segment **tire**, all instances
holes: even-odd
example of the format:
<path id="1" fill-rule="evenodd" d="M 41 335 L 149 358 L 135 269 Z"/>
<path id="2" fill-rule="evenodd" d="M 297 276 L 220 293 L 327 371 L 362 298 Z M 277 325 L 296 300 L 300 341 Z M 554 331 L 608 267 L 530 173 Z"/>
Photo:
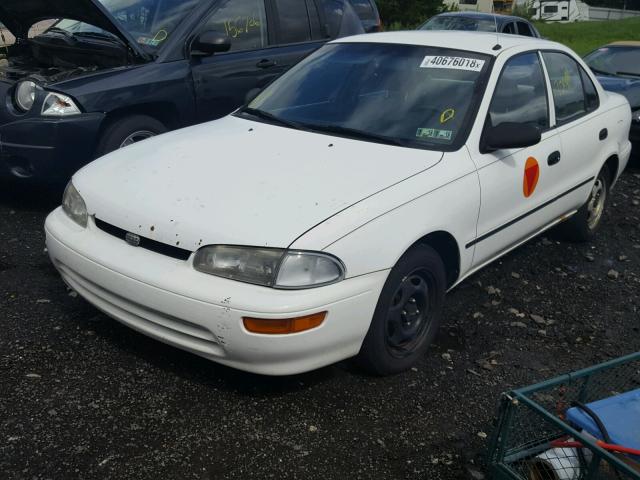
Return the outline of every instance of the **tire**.
<path id="1" fill-rule="evenodd" d="M 611 174 L 606 164 L 597 176 L 587 202 L 567 221 L 559 226 L 560 232 L 565 239 L 575 242 L 587 242 L 593 239 L 601 225 L 609 198 L 610 194 L 610 186 L 612 182 Z"/>
<path id="2" fill-rule="evenodd" d="M 154 118 L 144 115 L 136 115 L 118 119 L 106 127 L 98 143 L 96 151 L 96 157 L 100 157 L 130 144 L 167 132 L 168 130 L 163 124 Z"/>
<path id="3" fill-rule="evenodd" d="M 355 362 L 367 372 L 377 375 L 389 375 L 409 369 L 422 357 L 433 340 L 440 326 L 446 288 L 446 271 L 442 260 L 435 250 L 425 245 L 419 245 L 409 250 L 399 261 L 391 271 L 381 293 L 368 332 Z"/>

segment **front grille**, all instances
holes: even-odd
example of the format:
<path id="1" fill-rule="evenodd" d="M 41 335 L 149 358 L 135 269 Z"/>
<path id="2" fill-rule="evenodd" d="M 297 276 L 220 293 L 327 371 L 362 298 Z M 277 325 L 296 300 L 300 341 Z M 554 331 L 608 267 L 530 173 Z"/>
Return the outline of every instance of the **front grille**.
<path id="1" fill-rule="evenodd" d="M 163 255 L 185 261 L 189 258 L 192 252 L 184 249 L 169 245 L 144 237 L 140 236 L 141 239 L 139 247 Z M 128 232 L 125 230 L 110 224 L 95 217 L 95 223 L 98 228 L 107 233 L 124 241 Z"/>

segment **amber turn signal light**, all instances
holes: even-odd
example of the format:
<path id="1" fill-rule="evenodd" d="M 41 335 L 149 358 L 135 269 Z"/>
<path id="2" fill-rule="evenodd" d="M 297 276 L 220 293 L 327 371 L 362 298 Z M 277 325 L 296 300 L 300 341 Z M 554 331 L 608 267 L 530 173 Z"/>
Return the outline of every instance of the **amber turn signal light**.
<path id="1" fill-rule="evenodd" d="M 245 328 L 250 332 L 254 333 L 271 335 L 282 334 L 289 334 L 301 332 L 315 328 L 322 324 L 326 316 L 327 311 L 310 315 L 287 319 L 264 319 L 247 317 L 243 317 L 243 323 Z"/>

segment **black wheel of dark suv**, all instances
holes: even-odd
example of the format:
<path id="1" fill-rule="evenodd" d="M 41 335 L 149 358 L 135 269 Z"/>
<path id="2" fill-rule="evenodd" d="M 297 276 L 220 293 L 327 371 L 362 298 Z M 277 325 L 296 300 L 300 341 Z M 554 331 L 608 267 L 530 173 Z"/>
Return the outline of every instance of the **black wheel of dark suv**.
<path id="1" fill-rule="evenodd" d="M 106 127 L 100 138 L 98 146 L 96 150 L 96 158 L 116 150 L 161 134 L 169 131 L 161 122 L 152 117 L 144 115 L 134 115 L 116 120 Z"/>

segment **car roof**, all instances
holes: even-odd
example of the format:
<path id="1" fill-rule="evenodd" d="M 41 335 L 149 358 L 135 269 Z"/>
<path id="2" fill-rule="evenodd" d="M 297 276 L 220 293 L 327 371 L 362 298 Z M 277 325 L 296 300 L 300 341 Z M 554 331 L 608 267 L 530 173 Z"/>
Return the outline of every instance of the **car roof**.
<path id="1" fill-rule="evenodd" d="M 538 38 L 507 34 L 499 34 L 492 32 L 478 32 L 447 30 L 415 30 L 413 31 L 400 31 L 376 33 L 352 36 L 336 40 L 331 43 L 380 43 L 399 44 L 457 49 L 462 50 L 496 56 L 511 48 L 526 46 L 532 49 L 545 49 L 568 50 L 558 43 Z M 502 48 L 493 50 L 498 43 Z"/>

